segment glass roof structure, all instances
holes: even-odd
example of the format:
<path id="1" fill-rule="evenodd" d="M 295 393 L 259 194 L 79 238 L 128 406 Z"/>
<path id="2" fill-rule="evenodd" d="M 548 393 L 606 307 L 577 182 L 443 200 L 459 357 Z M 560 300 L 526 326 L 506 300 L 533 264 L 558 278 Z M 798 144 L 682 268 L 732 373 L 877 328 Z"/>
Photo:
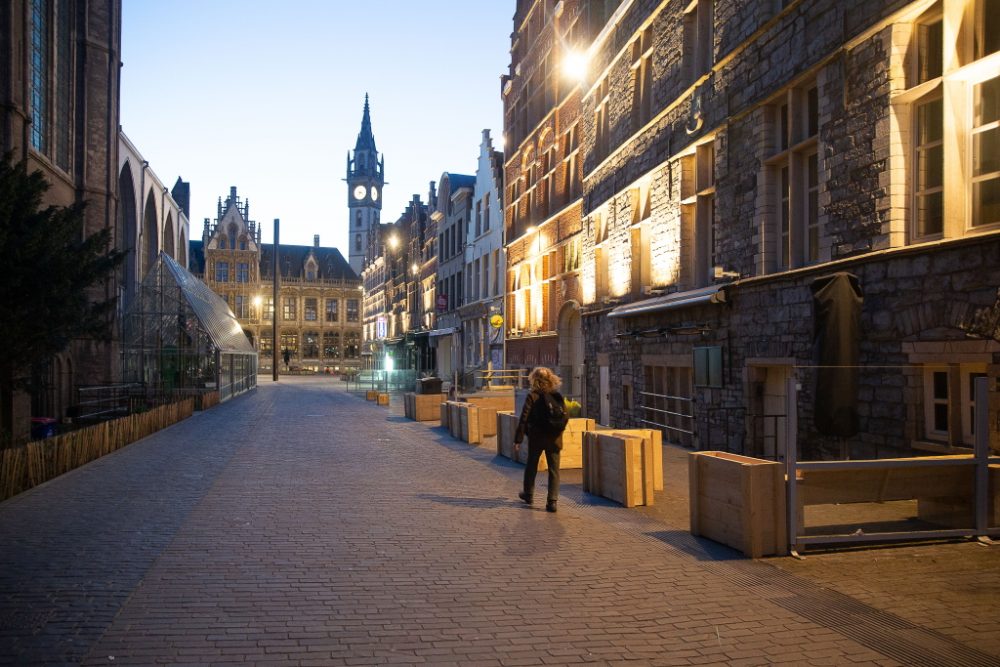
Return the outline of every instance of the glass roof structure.
<path id="1" fill-rule="evenodd" d="M 148 394 L 182 394 L 197 390 L 218 389 L 222 400 L 256 387 L 257 354 L 228 305 L 222 298 L 168 255 L 161 252 L 156 263 L 147 274 L 126 313 L 123 336 L 125 382 L 142 384 Z"/>

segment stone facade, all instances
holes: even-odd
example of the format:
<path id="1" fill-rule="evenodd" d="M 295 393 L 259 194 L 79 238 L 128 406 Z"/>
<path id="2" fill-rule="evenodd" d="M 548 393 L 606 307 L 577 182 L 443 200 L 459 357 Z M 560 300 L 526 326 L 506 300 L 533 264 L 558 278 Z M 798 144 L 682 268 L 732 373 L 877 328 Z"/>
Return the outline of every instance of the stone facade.
<path id="1" fill-rule="evenodd" d="M 217 219 L 212 225 L 206 218 L 201 241 L 191 243 L 191 270 L 228 303 L 259 354 L 259 370 L 272 370 L 274 346 L 278 347 L 280 364 L 284 366 L 284 352 L 288 352 L 288 369 L 319 373 L 338 373 L 353 372 L 361 367 L 362 324 L 361 315 L 362 292 L 361 283 L 337 248 L 320 246 L 317 234 L 313 246 L 279 245 L 278 269 L 280 273 L 278 304 L 274 304 L 274 244 L 261 244 L 261 229 L 249 216 L 249 203 L 239 198 L 235 186 L 225 200 L 220 199 Z M 278 342 L 274 340 L 273 317 L 278 319 Z"/>
<path id="2" fill-rule="evenodd" d="M 565 64 L 585 49 L 595 29 L 604 23 L 605 15 L 617 3 L 538 0 L 518 2 L 514 18 L 510 70 L 502 79 L 506 147 L 504 171 L 504 216 L 507 269 L 506 366 L 512 369 L 529 369 L 540 364 L 555 368 L 564 379 L 563 394 L 576 398 L 584 397 L 583 356 L 580 316 L 580 259 L 582 195 L 582 147 L 581 86 L 565 75 Z"/>
<path id="3" fill-rule="evenodd" d="M 946 451 L 970 445 L 971 379 L 983 373 L 994 390 L 1000 361 L 997 331 L 1000 225 L 992 167 L 977 167 L 983 186 L 969 184 L 973 157 L 964 155 L 971 128 L 991 127 L 960 102 L 973 97 L 988 106 L 998 93 L 996 40 L 974 43 L 968 35 L 983 34 L 981 2 L 838 2 L 744 3 L 701 0 L 691 3 L 624 1 L 592 43 L 589 73 L 581 95 L 583 182 L 582 298 L 588 385 L 599 389 L 586 397 L 588 414 L 619 427 L 658 423 L 669 440 L 706 449 L 732 449 L 765 456 L 784 456 L 785 392 L 789 379 L 799 384 L 799 441 L 806 455 L 875 456 L 917 448 Z M 814 418 L 816 369 L 814 280 L 838 272 L 854 274 L 862 289 L 857 415 L 860 433 L 846 442 L 818 432 Z M 943 52 L 928 54 L 921 36 L 943 29 Z M 943 90 L 944 119 L 922 111 L 942 102 L 924 91 Z M 926 160 L 942 160 L 943 168 L 920 171 Z M 941 135 L 941 151 L 922 139 Z"/>

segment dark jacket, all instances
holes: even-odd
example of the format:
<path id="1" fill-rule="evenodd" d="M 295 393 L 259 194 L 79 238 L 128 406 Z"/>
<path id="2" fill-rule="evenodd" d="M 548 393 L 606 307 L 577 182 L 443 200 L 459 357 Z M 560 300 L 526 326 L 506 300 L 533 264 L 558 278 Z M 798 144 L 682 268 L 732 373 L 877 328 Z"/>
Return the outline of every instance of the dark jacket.
<path id="1" fill-rule="evenodd" d="M 531 445 L 546 448 L 561 445 L 561 436 L 540 432 L 534 428 L 532 414 L 536 409 L 541 410 L 545 409 L 542 405 L 538 405 L 542 400 L 542 394 L 536 390 L 532 390 L 528 395 L 523 406 L 514 438 L 515 443 L 521 443 L 526 434 L 529 439 Z M 559 403 L 563 403 L 564 399 L 559 392 L 551 392 L 550 396 Z"/>

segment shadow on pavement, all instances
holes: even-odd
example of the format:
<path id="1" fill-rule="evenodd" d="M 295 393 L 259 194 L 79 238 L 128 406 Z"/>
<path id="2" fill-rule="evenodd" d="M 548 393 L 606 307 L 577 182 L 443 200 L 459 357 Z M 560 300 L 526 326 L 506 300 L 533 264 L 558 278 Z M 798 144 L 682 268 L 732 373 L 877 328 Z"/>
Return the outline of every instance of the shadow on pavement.
<path id="1" fill-rule="evenodd" d="M 696 558 L 701 561 L 716 561 L 745 560 L 744 556 L 737 551 L 721 544 L 705 538 L 699 538 L 691 535 L 688 531 L 676 530 L 654 531 L 646 534 Z"/>
<path id="2" fill-rule="evenodd" d="M 481 509 L 493 509 L 502 507 L 525 506 L 522 502 L 516 498 L 512 499 L 507 497 L 483 498 L 450 496 L 434 494 L 418 494 L 418 498 L 438 503 L 455 506 L 467 507 Z"/>

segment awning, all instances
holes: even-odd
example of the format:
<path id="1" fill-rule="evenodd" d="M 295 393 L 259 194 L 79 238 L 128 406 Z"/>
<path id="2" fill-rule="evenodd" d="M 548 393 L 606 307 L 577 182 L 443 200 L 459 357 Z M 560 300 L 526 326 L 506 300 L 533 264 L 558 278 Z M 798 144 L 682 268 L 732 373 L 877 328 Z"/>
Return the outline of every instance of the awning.
<path id="1" fill-rule="evenodd" d="M 437 329 L 429 331 L 429 337 L 434 337 L 452 334 L 457 331 L 457 327 L 449 327 L 447 328 Z"/>
<path id="2" fill-rule="evenodd" d="M 607 315 L 612 318 L 631 317 L 705 304 L 726 303 L 726 294 L 724 288 L 716 286 L 711 286 L 705 288 L 673 293 L 666 295 L 622 305 L 615 308 Z"/>

